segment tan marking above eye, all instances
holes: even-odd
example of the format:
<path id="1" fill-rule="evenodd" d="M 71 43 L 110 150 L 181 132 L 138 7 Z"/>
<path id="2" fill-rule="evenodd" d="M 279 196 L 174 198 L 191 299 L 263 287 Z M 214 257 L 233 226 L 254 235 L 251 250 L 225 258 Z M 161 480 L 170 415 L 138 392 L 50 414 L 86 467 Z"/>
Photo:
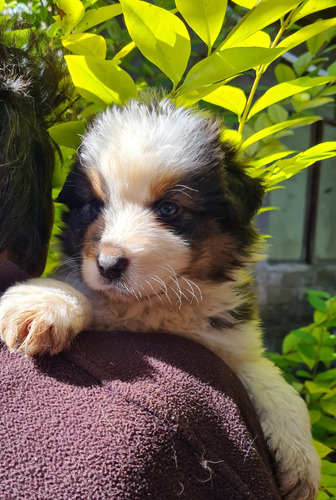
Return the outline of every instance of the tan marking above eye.
<path id="1" fill-rule="evenodd" d="M 150 185 L 149 194 L 149 198 L 151 198 L 147 201 L 151 204 L 162 198 L 177 182 L 178 184 L 179 177 L 176 172 L 161 172 L 155 176 Z"/>
<path id="2" fill-rule="evenodd" d="M 105 182 L 101 175 L 97 169 L 91 167 L 84 170 L 91 185 L 91 187 L 95 196 L 98 200 L 102 201 L 106 200 L 106 195 L 107 191 L 106 187 Z"/>

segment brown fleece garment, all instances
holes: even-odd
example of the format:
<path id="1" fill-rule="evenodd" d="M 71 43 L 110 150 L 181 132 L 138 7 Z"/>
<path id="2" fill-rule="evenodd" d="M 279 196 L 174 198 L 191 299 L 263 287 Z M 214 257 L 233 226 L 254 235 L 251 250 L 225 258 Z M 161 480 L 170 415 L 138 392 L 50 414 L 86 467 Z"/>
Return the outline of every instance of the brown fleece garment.
<path id="1" fill-rule="evenodd" d="M 59 355 L 29 358 L 9 353 L 4 346 L 0 347 L 0 500 L 88 500 L 105 499 L 206 500 L 281 499 L 272 474 L 270 457 L 256 416 L 244 389 L 234 373 L 216 356 L 201 346 L 185 339 L 170 335 L 123 332 L 83 332 L 77 337 L 71 351 Z M 12 265 L 0 260 L 0 286 L 15 281 Z M 16 276 L 20 282 L 25 277 L 18 268 Z"/>

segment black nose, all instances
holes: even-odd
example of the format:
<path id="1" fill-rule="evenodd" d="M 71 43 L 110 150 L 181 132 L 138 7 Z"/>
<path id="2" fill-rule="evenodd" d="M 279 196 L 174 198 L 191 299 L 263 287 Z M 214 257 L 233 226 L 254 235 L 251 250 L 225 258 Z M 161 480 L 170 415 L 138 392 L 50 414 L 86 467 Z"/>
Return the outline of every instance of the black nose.
<path id="1" fill-rule="evenodd" d="M 111 281 L 120 278 L 123 273 L 129 264 L 129 260 L 125 257 L 113 257 L 102 263 L 97 260 L 97 264 L 99 272 L 103 277 Z"/>

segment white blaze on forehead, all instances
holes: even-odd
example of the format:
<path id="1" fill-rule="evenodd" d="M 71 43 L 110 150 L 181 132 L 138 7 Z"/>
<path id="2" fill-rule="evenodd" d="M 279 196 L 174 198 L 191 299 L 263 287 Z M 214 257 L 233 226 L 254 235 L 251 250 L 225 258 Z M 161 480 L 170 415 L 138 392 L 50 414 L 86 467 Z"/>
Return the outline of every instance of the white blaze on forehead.
<path id="1" fill-rule="evenodd" d="M 143 199 L 149 196 L 150 186 L 156 175 L 162 175 L 167 169 L 171 175 L 178 176 L 196 168 L 201 168 L 204 163 L 204 155 L 208 156 L 209 144 L 217 138 L 218 132 L 218 124 L 210 121 L 207 117 L 184 108 L 176 108 L 169 100 L 164 100 L 152 108 L 133 100 L 126 106 L 121 108 L 115 107 L 108 109 L 97 118 L 90 130 L 86 133 L 81 150 L 81 157 L 83 164 L 90 168 L 98 169 L 113 192 L 114 197 L 118 191 L 120 196 L 126 196 L 130 193 L 137 193 Z"/>

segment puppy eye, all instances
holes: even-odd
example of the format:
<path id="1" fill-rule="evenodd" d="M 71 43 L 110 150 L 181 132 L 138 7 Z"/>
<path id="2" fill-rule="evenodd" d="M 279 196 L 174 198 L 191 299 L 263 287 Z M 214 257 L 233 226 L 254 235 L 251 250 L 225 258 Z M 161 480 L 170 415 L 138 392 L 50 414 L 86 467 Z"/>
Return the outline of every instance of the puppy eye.
<path id="1" fill-rule="evenodd" d="M 101 211 L 102 207 L 102 204 L 98 199 L 94 198 L 88 202 L 84 205 L 82 207 L 80 213 L 81 219 L 85 220 L 85 222 L 89 223 L 95 220 L 98 216 Z"/>
<path id="2" fill-rule="evenodd" d="M 180 214 L 181 210 L 181 207 L 176 203 L 169 201 L 164 201 L 159 204 L 157 208 L 159 216 L 163 219 L 166 220 L 170 220 L 176 217 Z"/>

